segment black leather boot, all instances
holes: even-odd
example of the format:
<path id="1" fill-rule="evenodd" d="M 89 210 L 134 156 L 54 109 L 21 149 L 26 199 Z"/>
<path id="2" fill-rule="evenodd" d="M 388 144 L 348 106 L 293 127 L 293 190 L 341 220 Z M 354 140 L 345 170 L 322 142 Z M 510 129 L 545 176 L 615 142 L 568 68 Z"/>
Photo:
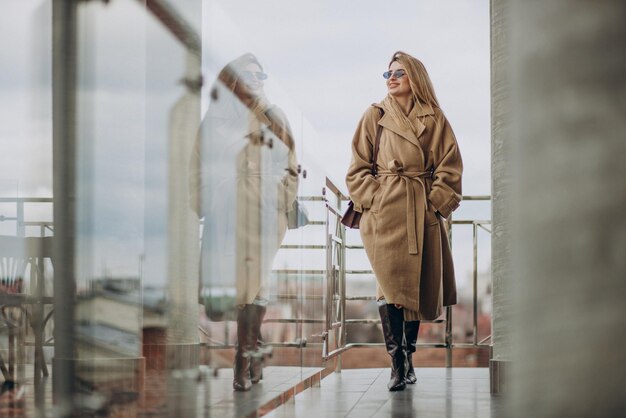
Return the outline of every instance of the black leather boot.
<path id="1" fill-rule="evenodd" d="M 407 364 L 405 378 L 406 383 L 410 384 L 414 384 L 417 380 L 412 361 L 412 355 L 416 350 L 417 339 L 420 323 L 420 321 L 404 321 L 404 328 L 405 344 L 404 348 L 406 355 L 407 360 Z"/>
<path id="2" fill-rule="evenodd" d="M 251 338 L 253 338 L 255 342 L 254 352 L 250 358 L 250 376 L 252 384 L 258 383 L 263 377 L 263 367 L 264 357 L 263 353 L 259 348 L 262 344 L 262 340 L 260 330 L 266 311 L 266 307 L 259 305 L 251 305 L 254 309 L 254 315 L 252 321 L 252 329 Z"/>
<path id="3" fill-rule="evenodd" d="M 250 357 L 250 376 L 252 384 L 256 384 L 263 379 L 263 366 L 264 358 L 262 353 L 257 351 L 257 353 Z M 262 344 L 262 340 L 259 339 L 256 344 L 260 346 Z"/>
<path id="4" fill-rule="evenodd" d="M 245 307 L 238 310 L 237 321 L 237 340 L 235 357 L 234 362 L 234 368 L 233 389 L 236 391 L 246 391 L 251 388 L 250 371 L 250 355 L 253 351 L 253 347 L 257 342 L 252 343 L 251 334 L 252 325 L 251 322 L 253 310 L 253 305 L 245 305 Z"/>
<path id="5" fill-rule="evenodd" d="M 387 351 L 391 357 L 391 375 L 390 380 L 387 386 L 390 391 L 397 391 L 404 390 L 406 386 L 405 379 L 405 368 L 406 356 L 403 347 L 404 321 L 402 309 L 398 309 L 392 304 L 388 304 L 383 301 L 378 302 L 379 315 L 380 314 L 384 338 Z"/>

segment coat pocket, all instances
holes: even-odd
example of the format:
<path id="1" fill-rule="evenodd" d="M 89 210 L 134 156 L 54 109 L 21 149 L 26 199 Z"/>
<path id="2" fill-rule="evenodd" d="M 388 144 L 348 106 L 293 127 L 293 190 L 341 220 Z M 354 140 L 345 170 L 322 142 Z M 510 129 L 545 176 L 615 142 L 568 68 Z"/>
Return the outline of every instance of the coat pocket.
<path id="1" fill-rule="evenodd" d="M 437 215 L 435 207 L 429 202 L 427 202 L 427 207 L 425 217 L 425 224 L 429 226 L 439 225 L 439 216 Z"/>
<path id="2" fill-rule="evenodd" d="M 378 213 L 381 207 L 383 200 L 385 192 L 386 192 L 387 186 L 383 184 L 381 184 L 376 192 L 372 201 L 372 205 L 370 209 L 373 213 Z"/>

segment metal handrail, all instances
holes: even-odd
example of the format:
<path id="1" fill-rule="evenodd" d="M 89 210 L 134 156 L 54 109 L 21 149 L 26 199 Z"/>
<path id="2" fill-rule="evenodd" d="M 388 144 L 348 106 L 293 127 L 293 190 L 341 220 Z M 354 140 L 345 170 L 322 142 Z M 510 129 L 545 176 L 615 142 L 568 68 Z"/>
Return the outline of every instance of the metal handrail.
<path id="1" fill-rule="evenodd" d="M 40 226 L 40 236 L 44 236 L 46 230 L 53 231 L 53 225 L 52 221 L 25 221 L 24 208 L 26 203 L 53 203 L 53 198 L 27 197 L 23 198 L 17 197 L 0 197 L 0 203 L 15 203 L 16 211 L 16 216 L 8 216 L 0 215 L 0 222 L 7 221 L 16 221 L 16 237 L 25 237 L 26 230 L 26 226 Z"/>
<path id="2" fill-rule="evenodd" d="M 326 185 L 322 191 L 322 196 L 299 196 L 299 201 L 323 202 L 326 208 L 326 219 L 309 222 L 309 225 L 323 225 L 326 229 L 326 244 L 285 244 L 280 247 L 284 250 L 326 250 L 326 267 L 322 269 L 290 269 L 274 270 L 280 274 L 304 274 L 325 276 L 326 282 L 326 291 L 319 295 L 279 294 L 273 296 L 278 300 L 323 300 L 325 308 L 323 318 L 268 318 L 263 323 L 304 324 L 325 324 L 325 331 L 321 332 L 322 343 L 309 343 L 309 346 L 322 346 L 322 357 L 325 362 L 337 356 L 337 370 L 341 370 L 341 354 L 352 348 L 384 346 L 384 343 L 346 343 L 346 325 L 357 324 L 380 324 L 380 319 L 356 318 L 346 319 L 345 314 L 346 302 L 375 300 L 375 296 L 350 296 L 346 294 L 346 274 L 373 274 L 372 269 L 346 269 L 346 250 L 364 250 L 364 245 L 347 244 L 345 227 L 339 222 L 342 215 L 342 204 L 349 199 L 326 177 Z M 451 307 L 446 307 L 446 318 L 422 322 L 440 324 L 446 324 L 445 341 L 441 343 L 419 343 L 418 347 L 428 347 L 445 348 L 448 352 L 446 364 L 451 367 L 451 350 L 455 348 L 478 347 L 488 347 L 491 334 L 478 342 L 478 328 L 477 253 L 478 249 L 477 232 L 479 228 L 491 233 L 491 220 L 453 219 L 448 221 L 450 225 L 467 225 L 472 227 L 473 239 L 473 273 L 472 278 L 473 334 L 471 343 L 453 343 L 451 330 L 452 316 Z M 17 207 L 16 217 L 1 216 L 0 221 L 17 221 L 17 236 L 24 236 L 26 226 L 41 226 L 43 235 L 45 229 L 52 230 L 52 222 L 36 222 L 24 220 L 24 203 L 52 203 L 52 198 L 0 198 L 0 203 L 15 203 Z M 265 345 L 280 347 L 304 347 L 306 339 L 302 339 L 292 342 L 272 342 Z M 489 201 L 491 196 L 463 196 L 463 200 L 472 201 Z M 222 344 L 201 344 L 209 348 L 230 348 L 232 344 Z M 331 231 L 333 224 L 336 228 Z"/>
<path id="3" fill-rule="evenodd" d="M 346 296 L 345 291 L 345 273 L 362 274 L 373 274 L 373 270 L 345 270 L 345 256 L 340 258 L 344 265 L 339 276 L 340 281 L 339 294 L 334 293 L 334 283 L 335 277 L 328 270 L 327 295 L 327 317 L 333 317 L 332 307 L 330 301 L 334 301 L 337 297 L 341 300 L 339 305 L 340 329 L 335 331 L 340 337 L 335 339 L 336 347 L 333 351 L 329 350 L 331 330 L 327 323 L 322 356 L 325 361 L 337 357 L 337 364 L 336 371 L 341 371 L 341 354 L 351 348 L 383 346 L 384 343 L 345 343 L 346 324 L 379 324 L 381 320 L 360 318 L 345 319 L 345 302 L 357 300 L 375 300 L 375 296 Z M 472 225 L 473 231 L 473 340 L 471 344 L 465 343 L 453 343 L 452 338 L 452 307 L 446 307 L 446 318 L 422 322 L 445 324 L 445 342 L 441 344 L 434 343 L 419 343 L 418 347 L 426 347 L 447 348 L 446 367 L 452 367 L 452 348 L 485 347 L 490 345 L 484 343 L 491 338 L 491 334 L 479 342 L 478 337 L 477 316 L 478 298 L 477 285 L 477 231 L 479 227 L 488 232 L 492 231 L 485 226 L 491 224 L 491 220 L 455 220 L 449 219 L 450 235 L 452 231 L 452 225 Z M 326 199 L 327 215 L 327 236 L 330 236 L 329 225 L 329 216 L 335 216 L 337 228 L 336 235 L 342 239 L 337 240 L 329 239 L 327 251 L 327 269 L 332 263 L 328 260 L 332 258 L 332 245 L 334 241 L 340 247 L 339 252 L 345 255 L 346 249 L 364 249 L 363 245 L 346 245 L 345 240 L 345 227 L 340 223 L 341 214 L 341 203 L 347 201 L 348 197 L 335 186 L 330 179 L 326 178 L 326 187 L 323 193 L 326 197 L 326 190 L 331 191 L 337 203 L 335 207 Z M 478 196 L 463 196 L 463 200 L 472 201 L 488 201 L 492 198 L 486 194 Z"/>

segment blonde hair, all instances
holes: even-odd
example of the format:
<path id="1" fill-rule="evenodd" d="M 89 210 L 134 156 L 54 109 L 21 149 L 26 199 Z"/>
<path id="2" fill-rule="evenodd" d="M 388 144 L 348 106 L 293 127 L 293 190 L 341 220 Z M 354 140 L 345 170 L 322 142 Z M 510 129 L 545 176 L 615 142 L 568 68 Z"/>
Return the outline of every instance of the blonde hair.
<path id="1" fill-rule="evenodd" d="M 407 73 L 412 94 L 412 107 L 422 107 L 427 104 L 434 108 L 439 108 L 439 104 L 437 99 L 429 76 L 423 64 L 417 59 L 401 51 L 397 51 L 392 57 L 388 67 L 394 62 L 398 62 L 403 65 Z M 397 101 L 392 95 L 388 94 L 382 103 L 394 121 L 402 127 L 406 129 L 410 129 L 417 135 L 417 127 L 408 117 Z M 434 122 L 437 126 L 437 121 L 432 115 L 428 115 Z"/>
<path id="2" fill-rule="evenodd" d="M 404 66 L 409 77 L 410 86 L 415 104 L 428 104 L 439 109 L 439 104 L 434 91 L 432 83 L 425 67 L 421 61 L 414 57 L 402 51 L 396 51 L 393 55 L 389 63 L 389 67 L 394 62 L 398 62 Z"/>

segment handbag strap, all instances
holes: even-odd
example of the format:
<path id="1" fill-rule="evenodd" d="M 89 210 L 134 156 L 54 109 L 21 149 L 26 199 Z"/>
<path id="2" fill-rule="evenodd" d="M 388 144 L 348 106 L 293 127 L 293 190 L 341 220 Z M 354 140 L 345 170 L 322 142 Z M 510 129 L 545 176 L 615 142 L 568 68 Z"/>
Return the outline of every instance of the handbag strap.
<path id="1" fill-rule="evenodd" d="M 372 166 L 371 171 L 372 175 L 377 176 L 377 158 L 379 150 L 380 140 L 382 132 L 383 126 L 377 123 L 377 128 L 374 146 L 374 150 L 372 162 Z M 384 113 L 383 109 L 379 108 L 379 112 L 380 116 L 379 120 L 383 117 Z"/>

